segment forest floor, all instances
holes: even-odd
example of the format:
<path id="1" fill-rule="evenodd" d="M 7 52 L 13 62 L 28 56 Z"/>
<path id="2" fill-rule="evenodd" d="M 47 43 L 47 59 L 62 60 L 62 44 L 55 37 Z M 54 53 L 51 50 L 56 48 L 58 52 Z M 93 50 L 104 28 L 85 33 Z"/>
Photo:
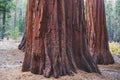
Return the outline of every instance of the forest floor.
<path id="1" fill-rule="evenodd" d="M 94 73 L 87 73 L 83 71 L 78 70 L 78 73 L 73 76 L 64 76 L 57 79 L 56 79 L 52 77 L 50 78 L 46 78 L 41 75 L 35 75 L 29 72 L 21 72 L 22 62 L 24 57 L 24 53 L 18 50 L 17 47 L 19 43 L 16 41 L 11 41 L 13 40 L 9 41 L 5 40 L 6 41 L 0 41 L 0 80 L 120 80 L 120 55 L 113 55 L 116 62 L 115 64 L 109 65 L 98 65 L 102 74 L 103 75 L 101 75 Z"/>

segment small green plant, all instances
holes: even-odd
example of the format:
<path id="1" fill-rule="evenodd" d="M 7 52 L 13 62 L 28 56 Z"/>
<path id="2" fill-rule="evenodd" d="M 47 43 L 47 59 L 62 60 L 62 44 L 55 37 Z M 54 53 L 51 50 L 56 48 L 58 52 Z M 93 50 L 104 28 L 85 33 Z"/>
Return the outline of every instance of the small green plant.
<path id="1" fill-rule="evenodd" d="M 19 33 L 19 28 L 17 27 L 11 32 L 11 36 L 13 39 L 17 39 L 19 37 L 20 31 Z"/>
<path id="2" fill-rule="evenodd" d="M 120 44 L 114 42 L 110 42 L 112 43 L 109 43 L 109 46 L 110 50 L 112 53 L 117 55 L 120 54 Z"/>

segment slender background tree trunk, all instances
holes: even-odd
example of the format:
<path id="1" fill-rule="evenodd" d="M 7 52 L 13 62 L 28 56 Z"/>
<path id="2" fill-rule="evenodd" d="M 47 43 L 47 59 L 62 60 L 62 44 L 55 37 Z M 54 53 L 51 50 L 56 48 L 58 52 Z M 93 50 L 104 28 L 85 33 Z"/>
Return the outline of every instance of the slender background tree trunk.
<path id="1" fill-rule="evenodd" d="M 14 19 L 14 28 L 18 26 L 16 26 L 17 24 L 17 16 L 18 4 L 18 0 L 15 0 L 15 6 Z"/>
<path id="2" fill-rule="evenodd" d="M 2 31 L 2 39 L 4 39 L 5 35 L 5 27 L 6 23 L 5 25 L 6 19 L 6 9 L 5 7 L 3 12 L 3 16 L 2 20 L 3 18 L 2 22 L 3 20 Z"/>

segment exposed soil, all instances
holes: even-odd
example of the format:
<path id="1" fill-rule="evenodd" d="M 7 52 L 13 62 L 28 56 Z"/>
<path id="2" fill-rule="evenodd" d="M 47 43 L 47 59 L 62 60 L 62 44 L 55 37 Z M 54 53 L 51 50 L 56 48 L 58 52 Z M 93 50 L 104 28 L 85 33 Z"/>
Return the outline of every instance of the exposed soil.
<path id="1" fill-rule="evenodd" d="M 24 53 L 23 52 L 18 50 L 17 47 L 19 43 L 18 43 L 15 41 L 3 41 L 1 42 L 0 40 L 0 80 L 120 80 L 120 55 L 114 55 L 114 56 L 116 63 L 112 65 L 99 65 L 99 67 L 102 73 L 102 75 L 101 75 L 94 73 L 87 73 L 83 71 L 78 70 L 78 73 L 73 75 L 74 76 L 64 76 L 57 79 L 56 79 L 52 77 L 50 78 L 46 78 L 41 75 L 36 75 L 29 72 L 21 72 L 22 62 L 24 57 Z"/>

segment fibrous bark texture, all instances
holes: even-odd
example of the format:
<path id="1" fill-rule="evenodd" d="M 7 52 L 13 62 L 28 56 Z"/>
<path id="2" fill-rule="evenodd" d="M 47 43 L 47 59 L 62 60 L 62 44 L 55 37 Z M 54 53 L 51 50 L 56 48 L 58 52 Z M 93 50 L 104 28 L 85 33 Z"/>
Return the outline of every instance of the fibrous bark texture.
<path id="1" fill-rule="evenodd" d="M 108 42 L 108 38 L 106 24 L 105 11 L 104 4 L 104 0 L 86 0 L 86 27 L 87 41 L 89 49 L 89 51 L 94 60 L 97 64 L 110 64 L 114 63 L 113 57 L 112 56 L 109 50 Z"/>
<path id="2" fill-rule="evenodd" d="M 97 66 L 92 59 L 92 58 L 88 52 L 88 50 L 86 46 L 85 31 L 85 27 L 84 22 L 85 24 L 84 11 L 84 0 L 28 0 L 27 13 L 27 18 L 26 37 L 26 42 L 25 57 L 24 59 L 22 71 L 26 71 L 30 70 L 33 73 L 37 74 L 41 74 L 45 76 L 45 77 L 49 77 L 52 75 L 55 77 L 72 74 L 74 72 L 76 72 L 76 70 L 81 69 L 88 72 L 95 72 L 100 73 Z"/>

